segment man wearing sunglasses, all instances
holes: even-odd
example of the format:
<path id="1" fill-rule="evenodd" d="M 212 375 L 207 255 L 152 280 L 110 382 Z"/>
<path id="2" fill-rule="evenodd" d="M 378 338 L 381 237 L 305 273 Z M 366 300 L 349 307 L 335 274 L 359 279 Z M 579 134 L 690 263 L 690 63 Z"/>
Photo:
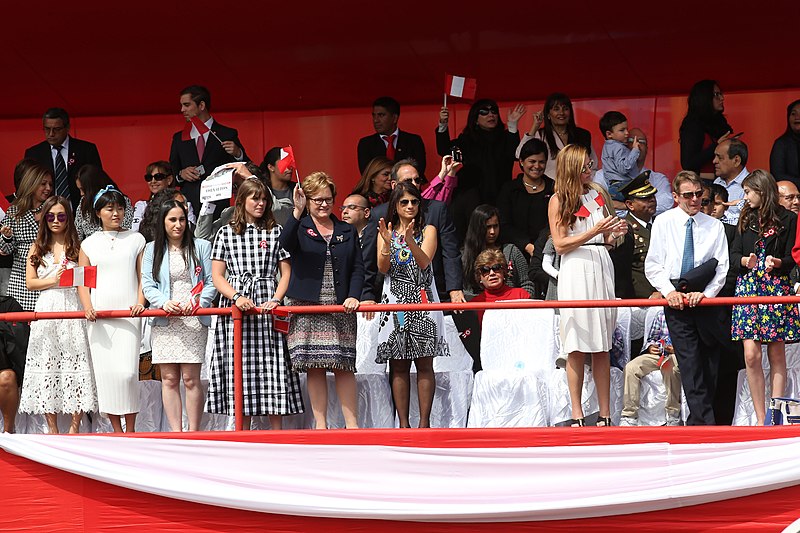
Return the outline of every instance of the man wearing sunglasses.
<path id="1" fill-rule="evenodd" d="M 645 273 L 652 286 L 666 297 L 665 315 L 680 369 L 684 391 L 690 411 L 687 425 L 715 425 L 713 405 L 716 390 L 721 347 L 730 337 L 730 328 L 724 332 L 722 310 L 717 306 L 698 306 L 703 299 L 715 297 L 723 287 L 729 266 L 728 245 L 721 222 L 701 212 L 704 190 L 699 176 L 691 171 L 680 171 L 673 182 L 673 197 L 678 206 L 655 218 L 652 228 L 650 246 L 645 262 Z"/>
<path id="2" fill-rule="evenodd" d="M 85 164 L 90 164 L 102 168 L 102 164 L 96 145 L 90 142 L 78 139 L 70 135 L 70 119 L 67 111 L 61 108 L 49 108 L 43 116 L 44 141 L 26 149 L 24 157 L 35 160 L 43 165 L 51 171 L 54 177 L 53 188 L 53 194 L 63 196 L 69 199 L 75 212 L 81 197 L 80 193 L 75 182 L 78 170 Z"/>
<path id="3" fill-rule="evenodd" d="M 392 97 L 384 96 L 376 99 L 372 106 L 372 122 L 375 133 L 361 138 L 358 143 L 357 150 L 359 173 L 363 174 L 364 170 L 372 159 L 379 156 L 384 156 L 394 162 L 404 159 L 413 159 L 418 162 L 419 171 L 421 175 L 425 175 L 426 157 L 424 142 L 419 135 L 398 129 L 398 124 L 400 113 L 400 103 Z"/>
<path id="4" fill-rule="evenodd" d="M 454 227 L 446 206 L 442 201 L 423 199 L 421 206 L 426 223 L 436 226 L 439 244 L 432 261 L 434 276 L 441 301 L 465 302 L 463 291 L 463 278 L 460 253 Z M 371 221 L 365 228 L 363 236 L 366 277 L 362 298 L 364 302 L 373 302 L 380 297 L 383 280 L 377 269 L 377 231 L 378 221 L 387 216 L 388 204 L 381 204 L 373 209 L 370 216 Z M 425 182 L 425 178 L 420 173 L 414 160 L 399 160 L 392 169 L 392 189 L 400 181 L 411 181 L 420 189 Z"/>

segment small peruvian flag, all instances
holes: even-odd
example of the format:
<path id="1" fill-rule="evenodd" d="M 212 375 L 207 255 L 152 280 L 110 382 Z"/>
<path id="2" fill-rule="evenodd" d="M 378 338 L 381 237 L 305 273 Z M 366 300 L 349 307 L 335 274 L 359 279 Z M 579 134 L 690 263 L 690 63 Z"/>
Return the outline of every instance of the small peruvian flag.
<path id="1" fill-rule="evenodd" d="M 587 218 L 595 211 L 602 208 L 605 204 L 602 196 L 595 189 L 590 192 L 591 199 L 584 203 L 579 210 L 574 213 L 576 217 Z"/>
<path id="2" fill-rule="evenodd" d="M 193 140 L 209 131 L 209 129 L 203 121 L 199 117 L 195 116 L 190 119 L 185 125 L 181 137 L 183 141 Z"/>
<path id="3" fill-rule="evenodd" d="M 291 145 L 281 148 L 280 157 L 276 165 L 279 173 L 284 173 L 289 167 L 295 168 L 296 164 Z"/>
<path id="4" fill-rule="evenodd" d="M 59 282 L 59 286 L 63 287 L 80 286 L 85 286 L 91 288 L 96 288 L 97 276 L 97 266 L 87 266 L 85 267 L 77 267 L 65 270 L 61 276 Z"/>
<path id="5" fill-rule="evenodd" d="M 476 94 L 477 82 L 476 78 L 468 78 L 446 74 L 445 79 L 445 93 L 450 96 L 469 100 L 473 100 Z"/>

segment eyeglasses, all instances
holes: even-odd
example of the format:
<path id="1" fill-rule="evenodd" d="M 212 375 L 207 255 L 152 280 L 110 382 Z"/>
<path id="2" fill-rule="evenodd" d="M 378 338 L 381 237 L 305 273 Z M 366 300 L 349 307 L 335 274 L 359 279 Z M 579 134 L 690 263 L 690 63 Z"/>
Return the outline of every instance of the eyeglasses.
<path id="1" fill-rule="evenodd" d="M 341 206 L 340 210 L 343 211 L 346 209 L 349 210 L 357 210 L 361 209 L 363 210 L 367 209 L 367 207 L 354 204 L 347 204 L 349 205 L 345 205 Z"/>
<path id="2" fill-rule="evenodd" d="M 705 207 L 711 204 L 711 200 L 707 199 L 703 199 L 701 202 L 701 206 Z"/>
<path id="3" fill-rule="evenodd" d="M 149 183 L 153 180 L 158 181 L 162 181 L 171 176 L 171 174 L 161 173 L 151 174 L 145 174 L 144 176 L 144 180 Z"/>
<path id="4" fill-rule="evenodd" d="M 46 213 L 45 215 L 45 219 L 46 221 L 51 223 L 55 221 L 56 219 L 60 222 L 62 222 L 62 223 L 67 221 L 67 217 L 66 213 L 60 213 L 56 214 L 52 213 Z"/>
<path id="5" fill-rule="evenodd" d="M 790 194 L 786 195 L 780 195 L 781 198 L 786 200 L 790 202 L 792 202 L 800 199 L 800 194 Z"/>
<path id="6" fill-rule="evenodd" d="M 491 272 L 500 272 L 504 271 L 506 267 L 501 264 L 496 264 L 489 266 L 482 266 L 478 269 L 483 275 L 487 275 Z"/>
<path id="7" fill-rule="evenodd" d="M 591 160 L 581 168 L 581 173 L 586 173 L 591 172 L 591 171 L 594 167 L 594 162 L 595 161 Z"/>
<path id="8" fill-rule="evenodd" d="M 723 98 L 724 96 L 724 94 L 720 91 L 714 91 L 713 93 L 713 97 L 716 98 Z"/>
<path id="9" fill-rule="evenodd" d="M 410 203 L 412 206 L 416 206 L 420 203 L 419 199 L 413 198 L 415 199 L 403 199 L 399 200 L 399 204 L 402 206 L 406 206 Z"/>
<path id="10" fill-rule="evenodd" d="M 324 205 L 332 205 L 334 201 L 332 197 L 327 197 L 329 198 L 311 198 L 309 199 L 315 203 L 315 204 L 319 206 Z"/>
<path id="11" fill-rule="evenodd" d="M 690 200 L 694 198 L 700 198 L 703 196 L 703 192 L 704 191 L 701 190 L 697 191 L 680 193 L 681 197 L 687 200 Z"/>
<path id="12" fill-rule="evenodd" d="M 490 106 L 491 107 L 482 108 L 478 110 L 478 114 L 481 116 L 487 116 L 490 114 L 498 115 L 500 110 L 496 107 Z"/>

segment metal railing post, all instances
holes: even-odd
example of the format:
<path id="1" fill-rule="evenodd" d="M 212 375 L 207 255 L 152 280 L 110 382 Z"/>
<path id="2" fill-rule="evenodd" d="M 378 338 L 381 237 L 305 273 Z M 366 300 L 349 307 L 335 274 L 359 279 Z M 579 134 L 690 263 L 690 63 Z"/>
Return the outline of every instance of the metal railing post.
<path id="1" fill-rule="evenodd" d="M 243 314 L 241 310 L 234 305 L 231 305 L 231 317 L 233 321 L 234 369 L 234 399 L 235 431 L 242 431 L 244 418 L 243 411 L 243 372 L 242 351 L 243 337 L 242 324 Z"/>

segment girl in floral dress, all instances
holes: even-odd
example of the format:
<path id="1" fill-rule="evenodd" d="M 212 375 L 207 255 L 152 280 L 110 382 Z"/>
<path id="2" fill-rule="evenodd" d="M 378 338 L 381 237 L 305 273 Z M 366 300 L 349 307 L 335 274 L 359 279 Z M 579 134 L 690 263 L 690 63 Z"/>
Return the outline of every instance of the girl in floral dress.
<path id="1" fill-rule="evenodd" d="M 739 268 L 735 296 L 783 296 L 792 294 L 789 274 L 795 264 L 791 253 L 796 234 L 797 216 L 779 205 L 777 185 L 772 176 L 764 170 L 756 170 L 745 178 L 743 185 L 746 201 L 740 217 L 731 252 L 731 268 Z M 758 425 L 764 425 L 766 411 L 765 398 L 765 382 L 762 364 L 762 343 L 768 343 L 767 355 L 769 360 L 771 396 L 783 396 L 786 379 L 786 363 L 784 342 L 798 339 L 798 312 L 795 304 L 734 305 L 732 319 L 732 340 L 743 340 L 747 377 Z"/>

